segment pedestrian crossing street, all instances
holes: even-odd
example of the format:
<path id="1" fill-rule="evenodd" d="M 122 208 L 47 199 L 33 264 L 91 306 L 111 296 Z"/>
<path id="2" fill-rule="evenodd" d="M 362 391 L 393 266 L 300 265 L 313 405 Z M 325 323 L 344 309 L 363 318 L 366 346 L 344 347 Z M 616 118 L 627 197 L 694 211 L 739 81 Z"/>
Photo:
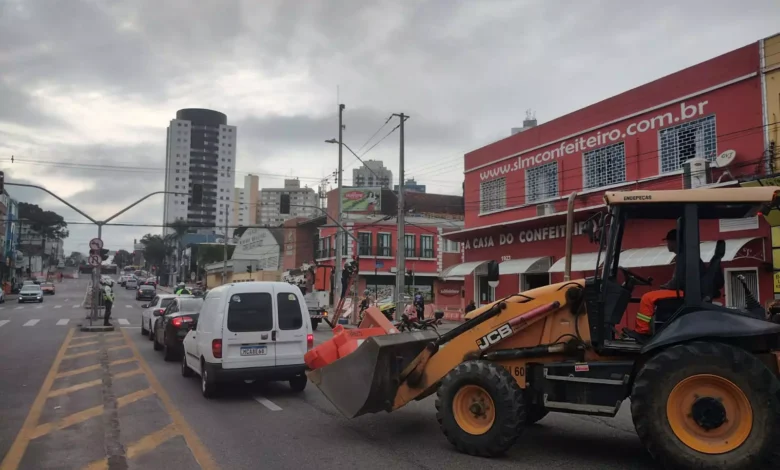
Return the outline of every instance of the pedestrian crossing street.
<path id="1" fill-rule="evenodd" d="M 3 326 L 16 324 L 17 326 L 21 324 L 24 327 L 47 326 L 74 326 L 83 321 L 82 318 L 41 319 L 36 319 L 20 318 L 18 319 L 8 319 L 0 320 L 0 332 Z M 111 321 L 119 326 L 131 326 L 130 320 L 123 318 L 119 318 L 113 319 L 113 313 Z"/>

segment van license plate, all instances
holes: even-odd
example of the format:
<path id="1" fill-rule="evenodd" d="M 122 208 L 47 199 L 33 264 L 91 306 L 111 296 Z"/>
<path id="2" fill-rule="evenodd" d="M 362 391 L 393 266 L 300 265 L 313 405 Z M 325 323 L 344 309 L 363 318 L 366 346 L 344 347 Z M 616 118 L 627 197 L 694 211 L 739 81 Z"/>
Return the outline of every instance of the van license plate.
<path id="1" fill-rule="evenodd" d="M 240 348 L 240 356 L 249 356 L 266 355 L 266 346 L 245 346 Z"/>

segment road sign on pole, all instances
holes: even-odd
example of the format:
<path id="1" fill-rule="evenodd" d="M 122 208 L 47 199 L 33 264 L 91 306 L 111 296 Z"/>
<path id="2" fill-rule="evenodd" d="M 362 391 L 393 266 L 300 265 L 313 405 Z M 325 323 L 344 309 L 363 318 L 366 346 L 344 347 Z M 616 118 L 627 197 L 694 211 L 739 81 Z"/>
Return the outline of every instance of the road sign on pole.
<path id="1" fill-rule="evenodd" d="M 101 263 L 101 259 L 99 255 L 91 255 L 89 258 L 89 264 L 92 266 L 99 266 Z"/>
<path id="2" fill-rule="evenodd" d="M 100 250 L 102 249 L 104 245 L 102 239 L 98 238 L 94 238 L 89 242 L 89 246 L 91 250 Z"/>

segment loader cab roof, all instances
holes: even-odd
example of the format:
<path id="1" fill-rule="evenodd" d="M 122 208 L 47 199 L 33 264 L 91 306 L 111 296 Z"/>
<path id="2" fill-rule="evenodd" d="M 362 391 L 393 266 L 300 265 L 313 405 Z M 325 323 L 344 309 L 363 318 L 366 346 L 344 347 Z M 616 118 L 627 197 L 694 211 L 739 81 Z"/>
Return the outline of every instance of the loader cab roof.
<path id="1" fill-rule="evenodd" d="M 603 197 L 608 206 L 629 206 L 630 218 L 647 219 L 675 219 L 683 216 L 685 205 L 694 204 L 698 206 L 698 219 L 744 218 L 754 216 L 760 212 L 767 212 L 772 208 L 776 208 L 780 199 L 780 187 L 765 187 L 692 189 L 677 190 L 606 192 Z"/>

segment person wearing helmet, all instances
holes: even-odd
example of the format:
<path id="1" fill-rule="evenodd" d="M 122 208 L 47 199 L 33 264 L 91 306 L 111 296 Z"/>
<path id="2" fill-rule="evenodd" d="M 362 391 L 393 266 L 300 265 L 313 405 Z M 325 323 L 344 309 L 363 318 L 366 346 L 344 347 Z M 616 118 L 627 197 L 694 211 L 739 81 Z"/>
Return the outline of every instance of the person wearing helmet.
<path id="1" fill-rule="evenodd" d="M 182 282 L 177 285 L 177 289 L 175 292 L 176 295 L 192 295 L 191 291 L 187 289 L 185 284 Z"/>

